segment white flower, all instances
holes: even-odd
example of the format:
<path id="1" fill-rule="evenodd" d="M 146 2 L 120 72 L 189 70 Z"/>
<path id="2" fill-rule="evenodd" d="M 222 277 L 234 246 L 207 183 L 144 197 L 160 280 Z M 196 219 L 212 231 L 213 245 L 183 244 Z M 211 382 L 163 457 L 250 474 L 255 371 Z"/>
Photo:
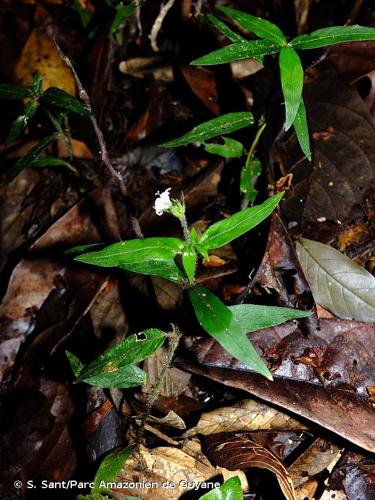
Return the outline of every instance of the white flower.
<path id="1" fill-rule="evenodd" d="M 159 191 L 155 194 L 159 197 L 155 199 L 155 201 L 154 208 L 157 215 L 160 216 L 166 211 L 168 211 L 172 206 L 172 200 L 170 199 L 170 195 L 169 193 L 171 189 L 172 188 L 169 188 L 167 189 L 161 193 Z"/>

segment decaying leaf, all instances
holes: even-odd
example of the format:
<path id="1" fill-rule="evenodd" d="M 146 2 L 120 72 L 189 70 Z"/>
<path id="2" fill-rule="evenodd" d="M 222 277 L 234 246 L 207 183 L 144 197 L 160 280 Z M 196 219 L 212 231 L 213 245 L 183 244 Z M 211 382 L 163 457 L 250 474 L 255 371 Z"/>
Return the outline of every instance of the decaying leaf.
<path id="1" fill-rule="evenodd" d="M 315 300 L 324 307 L 340 318 L 371 322 L 375 322 L 375 278 L 370 273 L 341 253 L 329 246 L 312 240 L 304 239 L 297 243 L 297 251 L 302 267 L 312 289 Z"/>
<path id="2" fill-rule="evenodd" d="M 208 437 L 205 440 L 209 457 L 216 464 L 231 470 L 244 469 L 248 467 L 255 467 L 268 469 L 275 474 L 281 489 L 286 499 L 291 500 L 295 500 L 295 494 L 293 484 L 288 472 L 284 466 L 272 453 L 262 446 L 252 440 L 246 435 L 238 436 L 234 436 L 230 434 L 220 434 Z"/>
<path id="3" fill-rule="evenodd" d="M 169 500 L 176 499 L 193 487 L 194 483 L 205 482 L 217 475 L 217 471 L 200 452 L 199 444 L 195 443 L 189 443 L 189 447 L 182 450 L 171 447 L 160 447 L 150 450 L 142 446 L 139 449 L 139 453 L 132 455 L 127 461 L 125 466 L 117 478 L 120 481 L 136 482 L 141 480 L 145 483 L 153 483 L 153 487 L 137 487 L 118 490 L 113 490 L 117 498 L 124 499 L 128 496 L 136 496 L 144 500 Z M 169 482 L 175 486 L 166 486 Z"/>
<path id="4" fill-rule="evenodd" d="M 263 403 L 251 399 L 241 401 L 229 407 L 223 407 L 201 415 L 200 419 L 197 425 L 184 434 L 187 436 L 195 434 L 210 435 L 225 432 L 245 432 L 262 430 L 267 431 L 302 430 L 307 430 L 306 426 L 289 415 Z"/>

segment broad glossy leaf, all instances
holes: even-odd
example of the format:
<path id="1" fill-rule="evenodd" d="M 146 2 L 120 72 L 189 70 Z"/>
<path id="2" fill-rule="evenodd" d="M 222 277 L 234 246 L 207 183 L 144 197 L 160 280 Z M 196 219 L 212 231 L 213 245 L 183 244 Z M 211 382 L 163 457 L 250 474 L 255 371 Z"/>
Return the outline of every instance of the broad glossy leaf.
<path id="1" fill-rule="evenodd" d="M 141 239 L 130 240 L 113 244 L 97 252 L 92 252 L 78 256 L 74 259 L 88 264 L 105 267 L 118 267 L 126 270 L 140 273 L 160 276 L 180 284 L 183 280 L 183 276 L 174 261 L 174 257 L 183 250 L 184 244 L 182 240 L 175 238 L 146 238 L 141 240 Z"/>
<path id="2" fill-rule="evenodd" d="M 200 245 L 203 245 L 208 250 L 214 249 L 223 246 L 247 232 L 265 219 L 271 214 L 278 204 L 283 196 L 283 192 L 268 199 L 262 204 L 251 207 L 237 213 L 210 226 L 203 234 L 200 241 Z"/>
<path id="3" fill-rule="evenodd" d="M 229 306 L 229 307 L 234 319 L 239 326 L 243 334 L 245 334 L 259 330 L 263 328 L 267 328 L 278 325 L 290 320 L 307 317 L 312 314 L 309 312 L 303 311 L 290 308 L 270 306 L 265 306 L 249 304 L 239 304 L 241 305 Z"/>
<path id="4" fill-rule="evenodd" d="M 71 368 L 73 373 L 77 378 L 84 367 L 84 365 L 79 359 L 79 358 L 72 353 L 68 351 L 64 351 L 68 359 Z"/>
<path id="5" fill-rule="evenodd" d="M 274 24 L 264 19 L 230 8 L 222 6 L 217 7 L 230 18 L 238 23 L 243 28 L 255 34 L 261 38 L 267 39 L 280 45 L 286 45 L 287 42 L 285 37 L 281 30 Z"/>
<path id="6" fill-rule="evenodd" d="M 208 17 L 212 24 L 225 36 L 230 40 L 233 42 L 240 42 L 245 41 L 247 40 L 240 35 L 231 30 L 226 24 L 215 16 L 208 13 Z"/>
<path id="7" fill-rule="evenodd" d="M 91 491 L 92 494 L 105 492 L 109 489 L 99 484 L 101 483 L 109 483 L 115 481 L 119 473 L 124 466 L 129 457 L 134 451 L 134 446 L 130 446 L 125 448 L 117 448 L 111 451 L 102 461 L 96 473 L 94 480 L 94 486 Z"/>
<path id="8" fill-rule="evenodd" d="M 61 89 L 54 87 L 50 87 L 42 94 L 41 101 L 53 106 L 59 107 L 66 111 L 77 113 L 83 115 L 88 115 L 91 113 L 87 108 L 84 103 L 74 97 L 70 94 Z"/>
<path id="9" fill-rule="evenodd" d="M 223 485 L 218 488 L 216 488 L 200 497 L 200 500 L 243 500 L 243 492 L 240 479 L 236 476 L 229 479 L 223 483 Z"/>
<path id="10" fill-rule="evenodd" d="M 197 259 L 196 253 L 193 248 L 187 247 L 183 249 L 182 256 L 182 261 L 183 267 L 190 283 L 194 281 L 196 269 Z"/>
<path id="11" fill-rule="evenodd" d="M 302 238 L 301 243 L 297 243 L 297 252 L 304 272 L 311 288 L 315 301 L 340 318 L 352 318 L 360 321 L 375 322 L 375 277 L 363 268 L 338 251 L 331 247 L 318 242 Z"/>
<path id="12" fill-rule="evenodd" d="M 227 352 L 240 361 L 259 373 L 272 380 L 272 375 L 255 350 L 247 338 L 242 332 L 240 327 L 235 320 L 229 308 L 224 305 L 213 293 L 202 287 L 196 287 L 189 290 L 189 296 L 199 323 Z"/>
<path id="13" fill-rule="evenodd" d="M 245 127 L 252 125 L 254 121 L 252 113 L 246 112 L 234 112 L 232 113 L 225 114 L 211 120 L 201 123 L 189 132 L 178 138 L 163 144 L 159 146 L 165 148 L 176 147 L 192 143 L 201 143 L 212 138 L 230 133 Z"/>
<path id="14" fill-rule="evenodd" d="M 280 45 L 267 40 L 254 40 L 256 41 L 237 42 L 212 52 L 191 62 L 194 65 L 213 65 L 229 63 L 235 61 L 250 58 L 254 58 L 279 52 L 280 48 Z"/>
<path id="15" fill-rule="evenodd" d="M 134 365 L 148 357 L 156 351 L 164 342 L 166 335 L 163 331 L 156 329 L 149 329 L 129 337 L 115 346 L 110 348 L 98 357 L 95 361 L 84 367 L 77 378 L 77 382 L 84 382 L 103 387 L 129 387 L 142 384 L 146 378 L 144 372 Z"/>
<path id="16" fill-rule="evenodd" d="M 27 97 L 30 96 L 31 92 L 29 88 L 23 87 L 18 85 L 8 84 L 0 84 L 0 98 L 2 99 L 6 99 L 19 100 Z"/>
<path id="17" fill-rule="evenodd" d="M 286 131 L 290 128 L 294 121 L 302 99 L 302 95 L 304 71 L 299 57 L 295 50 L 291 47 L 282 47 L 279 58 L 281 82 L 285 103 L 285 111 L 286 113 L 285 126 Z"/>
<path id="18" fill-rule="evenodd" d="M 25 168 L 31 165 L 47 147 L 53 143 L 57 136 L 53 135 L 45 138 L 39 143 L 29 150 L 24 156 L 20 157 L 14 165 L 9 171 L 5 180 L 5 183 L 9 183 Z"/>
<path id="19" fill-rule="evenodd" d="M 224 144 L 208 143 L 205 144 L 205 149 L 207 152 L 221 156 L 225 158 L 240 158 L 243 154 L 244 148 L 242 144 L 238 141 L 230 138 L 223 137 Z"/>
<path id="20" fill-rule="evenodd" d="M 26 103 L 23 114 L 17 117 L 13 123 L 7 136 L 5 140 L 5 144 L 7 145 L 13 142 L 20 135 L 22 131 L 27 125 L 30 119 L 35 113 L 38 108 L 39 103 L 33 100 Z"/>
<path id="21" fill-rule="evenodd" d="M 353 26 L 336 26 L 327 28 L 323 28 L 306 35 L 301 35 L 293 39 L 293 40 L 288 44 L 297 49 L 313 49 L 335 44 L 347 42 L 371 40 L 375 40 L 375 28 L 359 26 L 358 24 Z"/>
<path id="22" fill-rule="evenodd" d="M 311 153 L 309 132 L 307 120 L 305 104 L 302 97 L 300 103 L 293 125 L 297 136 L 298 141 L 303 152 L 310 162 L 312 158 Z"/>

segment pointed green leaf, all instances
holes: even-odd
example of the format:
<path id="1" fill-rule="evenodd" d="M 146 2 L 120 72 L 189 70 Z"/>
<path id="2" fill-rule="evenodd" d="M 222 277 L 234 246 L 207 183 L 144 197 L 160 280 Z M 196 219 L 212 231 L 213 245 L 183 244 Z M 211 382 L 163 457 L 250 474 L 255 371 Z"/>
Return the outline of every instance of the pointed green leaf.
<path id="1" fill-rule="evenodd" d="M 21 100 L 22 99 L 30 96 L 31 95 L 31 91 L 29 88 L 11 84 L 0 84 L 0 98 L 3 99 Z"/>
<path id="2" fill-rule="evenodd" d="M 293 39 L 289 44 L 291 46 L 297 49 L 313 49 L 335 44 L 349 42 L 360 41 L 375 40 L 375 28 L 359 26 L 358 24 L 353 26 L 338 26 L 323 28 L 306 35 L 301 35 Z"/>
<path id="3" fill-rule="evenodd" d="M 195 252 L 194 249 L 193 249 L 189 247 L 185 247 L 182 253 L 182 261 L 183 267 L 190 283 L 194 281 L 196 269 L 197 257 Z"/>
<path id="4" fill-rule="evenodd" d="M 281 50 L 279 59 L 281 82 L 285 103 L 285 111 L 286 115 L 285 124 L 285 130 L 288 130 L 294 122 L 302 97 L 304 71 L 299 57 L 295 50 L 291 47 L 283 47 Z"/>
<path id="5" fill-rule="evenodd" d="M 237 213 L 210 226 L 203 234 L 200 241 L 200 245 L 202 245 L 208 250 L 209 250 L 221 247 L 244 234 L 268 217 L 273 211 L 281 200 L 283 193 L 279 193 L 268 199 L 262 204 L 251 207 Z"/>
<path id="6" fill-rule="evenodd" d="M 39 103 L 33 100 L 26 103 L 23 114 L 17 117 L 13 123 L 7 136 L 5 140 L 5 144 L 7 145 L 13 142 L 20 135 L 22 131 L 27 125 L 29 121 L 33 116 L 38 108 Z"/>
<path id="7" fill-rule="evenodd" d="M 311 316 L 310 312 L 298 310 L 290 308 L 271 306 L 264 306 L 249 304 L 242 304 L 229 307 L 235 321 L 239 326 L 243 334 L 245 334 L 265 328 L 267 328 L 278 325 L 290 320 L 302 318 Z"/>
<path id="8" fill-rule="evenodd" d="M 42 94 L 41 101 L 54 106 L 61 108 L 66 111 L 77 113 L 83 115 L 88 115 L 91 113 L 87 108 L 84 103 L 74 97 L 70 94 L 61 89 L 54 87 L 50 87 Z"/>
<path id="9" fill-rule="evenodd" d="M 262 169 L 261 162 L 255 158 L 251 158 L 241 170 L 240 187 L 241 192 L 244 194 L 244 199 L 252 203 L 254 202 L 258 193 L 257 189 L 255 189 L 254 184 L 259 176 Z"/>
<path id="10" fill-rule="evenodd" d="M 106 247 L 100 251 L 87 253 L 76 257 L 75 260 L 89 264 L 104 267 L 118 267 L 126 270 L 143 274 L 154 275 L 163 277 L 177 283 L 183 283 L 183 278 L 182 274 L 174 261 L 174 257 L 184 249 L 184 242 L 177 238 L 145 238 L 116 243 Z"/>
<path id="11" fill-rule="evenodd" d="M 254 121 L 252 113 L 246 112 L 234 112 L 232 113 L 225 114 L 218 117 L 200 124 L 184 135 L 176 139 L 160 145 L 160 147 L 168 148 L 182 146 L 191 143 L 201 143 L 212 138 L 230 133 L 245 127 L 252 125 Z"/>
<path id="12" fill-rule="evenodd" d="M 48 146 L 52 144 L 56 138 L 56 135 L 52 135 L 43 139 L 43 140 L 28 151 L 24 156 L 20 157 L 14 165 L 8 172 L 5 181 L 6 184 L 10 182 L 25 168 L 31 165 Z"/>
<path id="13" fill-rule="evenodd" d="M 232 477 L 226 481 L 218 488 L 212 490 L 200 497 L 200 500 L 243 500 L 244 497 L 241 482 L 238 476 L 234 476 L 236 477 Z"/>
<path id="14" fill-rule="evenodd" d="M 308 125 L 307 120 L 306 111 L 303 99 L 301 99 L 300 105 L 297 112 L 293 125 L 301 148 L 303 152 L 310 162 L 312 157 L 310 147 L 310 141 Z"/>
<path id="15" fill-rule="evenodd" d="M 42 89 L 43 81 L 41 75 L 37 73 L 33 78 L 31 89 L 32 87 L 32 90 L 33 94 L 38 97 L 42 94 Z"/>
<path id="16" fill-rule="evenodd" d="M 196 287 L 189 290 L 189 296 L 198 320 L 202 327 L 232 356 L 252 369 L 272 380 L 272 376 L 268 369 L 245 335 L 242 332 L 240 327 L 235 321 L 229 308 L 224 305 L 213 293 L 202 287 Z"/>
<path id="17" fill-rule="evenodd" d="M 134 365 L 148 357 L 156 351 L 164 342 L 166 335 L 163 331 L 156 329 L 149 329 L 129 337 L 115 346 L 107 350 L 94 361 L 84 367 L 77 378 L 76 382 L 84 382 L 101 387 L 130 387 L 140 385 L 144 383 L 146 379 L 145 373 Z"/>
<path id="18" fill-rule="evenodd" d="M 205 143 L 205 150 L 210 153 L 218 155 L 225 158 L 240 158 L 243 154 L 244 147 L 239 141 L 229 138 L 223 137 L 224 144 L 210 143 Z"/>
<path id="19" fill-rule="evenodd" d="M 116 12 L 115 16 L 112 22 L 109 32 L 110 36 L 112 36 L 120 29 L 125 25 L 127 18 L 131 16 L 136 10 L 135 4 L 124 5 L 121 1 L 115 8 Z"/>
<path id="20" fill-rule="evenodd" d="M 71 167 L 70 163 L 64 160 L 57 158 L 49 156 L 45 156 L 37 159 L 33 161 L 30 165 L 30 167 L 39 168 L 58 167 Z"/>
<path id="21" fill-rule="evenodd" d="M 240 25 L 243 28 L 255 34 L 259 37 L 269 40 L 280 45 L 286 45 L 287 43 L 285 36 L 279 28 L 274 24 L 264 19 L 230 8 L 219 5 L 218 9 Z"/>
<path id="22" fill-rule="evenodd" d="M 77 378 L 84 367 L 84 365 L 79 359 L 79 358 L 72 353 L 68 351 L 64 351 L 68 359 L 71 368 L 73 373 Z"/>
<path id="23" fill-rule="evenodd" d="M 102 461 L 98 469 L 94 479 L 94 486 L 91 491 L 91 494 L 103 493 L 109 490 L 104 485 L 115 481 L 122 468 L 125 466 L 126 462 L 135 449 L 135 446 L 129 446 L 125 448 L 117 448 L 111 451 Z"/>
<path id="24" fill-rule="evenodd" d="M 280 48 L 280 45 L 267 40 L 254 40 L 256 41 L 237 42 L 212 52 L 191 62 L 192 65 L 214 65 L 228 63 L 233 61 L 251 58 L 256 58 L 260 56 L 267 55 L 279 52 Z"/>
<path id="25" fill-rule="evenodd" d="M 241 42 L 248 41 L 240 35 L 231 30 L 226 24 L 215 16 L 208 13 L 208 17 L 212 24 L 225 36 L 231 41 L 234 42 Z"/>

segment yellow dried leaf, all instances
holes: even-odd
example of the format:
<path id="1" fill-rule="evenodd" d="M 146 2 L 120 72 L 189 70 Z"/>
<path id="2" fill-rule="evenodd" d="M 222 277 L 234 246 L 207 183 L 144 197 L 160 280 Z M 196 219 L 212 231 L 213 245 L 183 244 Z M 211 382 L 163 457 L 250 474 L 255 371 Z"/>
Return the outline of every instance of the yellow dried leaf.
<path id="1" fill-rule="evenodd" d="M 22 85 L 31 85 L 34 74 L 39 73 L 43 79 L 43 91 L 52 86 L 60 88 L 73 95 L 76 93 L 74 78 L 66 65 L 61 59 L 53 43 L 47 36 L 41 28 L 34 28 L 24 46 L 19 59 L 15 68 L 15 80 Z"/>

